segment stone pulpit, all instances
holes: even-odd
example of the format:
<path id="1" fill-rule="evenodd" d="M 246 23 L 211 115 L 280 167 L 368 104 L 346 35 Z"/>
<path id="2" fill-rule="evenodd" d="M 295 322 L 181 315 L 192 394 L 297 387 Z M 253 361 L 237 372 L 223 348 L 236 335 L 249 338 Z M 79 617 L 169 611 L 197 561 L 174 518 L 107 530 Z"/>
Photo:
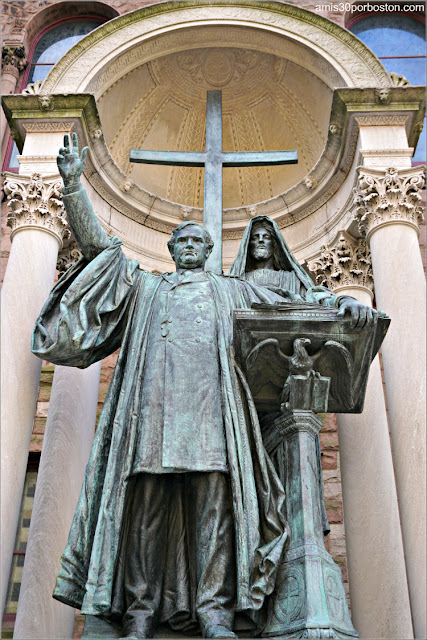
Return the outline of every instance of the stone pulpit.
<path id="1" fill-rule="evenodd" d="M 251 310 L 235 310 L 235 339 L 236 359 L 248 382 L 258 411 L 281 412 L 274 424 L 282 436 L 283 477 L 290 530 L 290 542 L 280 566 L 276 591 L 270 599 L 268 616 L 263 636 L 306 638 L 346 638 L 359 637 L 350 620 L 340 569 L 325 549 L 321 513 L 321 493 L 319 487 L 316 448 L 316 437 L 322 425 L 317 413 L 331 412 L 362 413 L 370 364 L 378 351 L 390 323 L 389 318 L 379 317 L 375 326 L 353 329 L 349 318 L 338 318 L 338 310 L 308 303 L 290 303 L 275 307 L 261 304 L 254 305 Z"/>

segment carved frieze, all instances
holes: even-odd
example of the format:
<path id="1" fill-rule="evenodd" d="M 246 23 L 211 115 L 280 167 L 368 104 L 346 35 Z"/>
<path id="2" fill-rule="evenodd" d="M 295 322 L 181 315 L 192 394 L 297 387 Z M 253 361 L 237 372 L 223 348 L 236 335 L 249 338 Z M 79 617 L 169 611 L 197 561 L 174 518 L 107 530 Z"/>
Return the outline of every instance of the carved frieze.
<path id="1" fill-rule="evenodd" d="M 373 278 L 370 251 L 364 238 L 355 239 L 345 231 L 340 231 L 337 235 L 336 240 L 328 246 L 322 246 L 320 256 L 309 264 L 309 270 L 315 274 L 316 285 L 321 285 L 333 290 L 339 287 L 365 287 L 373 291 Z"/>
<path id="2" fill-rule="evenodd" d="M 358 223 L 360 233 L 366 234 L 368 239 L 374 230 L 380 226 L 393 223 L 408 224 L 415 227 L 417 231 L 420 223 L 423 219 L 423 211 L 420 205 L 421 199 L 421 191 L 425 184 L 425 167 L 416 167 L 400 170 L 395 167 L 391 167 L 385 170 L 367 169 L 359 167 L 358 185 L 355 189 L 355 218 Z"/>
<path id="3" fill-rule="evenodd" d="M 50 180 L 44 180 L 39 173 L 35 173 L 30 177 L 23 176 L 13 177 L 7 173 L 4 188 L 9 209 L 7 221 L 7 225 L 12 229 L 11 238 L 19 230 L 36 227 L 54 235 L 62 246 L 63 239 L 70 237 L 70 231 L 65 214 L 61 193 L 62 181 L 58 178 Z"/>

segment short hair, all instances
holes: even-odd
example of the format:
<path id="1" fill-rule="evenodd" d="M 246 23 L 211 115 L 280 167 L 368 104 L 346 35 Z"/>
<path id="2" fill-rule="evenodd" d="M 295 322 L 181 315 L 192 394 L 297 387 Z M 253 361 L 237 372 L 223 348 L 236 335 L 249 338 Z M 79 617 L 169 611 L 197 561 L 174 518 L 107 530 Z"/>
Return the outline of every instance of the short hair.
<path id="1" fill-rule="evenodd" d="M 212 251 L 214 244 L 212 239 L 210 233 L 197 222 L 195 221 L 185 221 L 181 223 L 172 231 L 171 236 L 167 244 L 169 250 L 172 256 L 173 254 L 173 249 L 175 244 L 177 233 L 182 229 L 190 225 L 199 227 L 201 230 L 206 244 L 208 249 Z"/>

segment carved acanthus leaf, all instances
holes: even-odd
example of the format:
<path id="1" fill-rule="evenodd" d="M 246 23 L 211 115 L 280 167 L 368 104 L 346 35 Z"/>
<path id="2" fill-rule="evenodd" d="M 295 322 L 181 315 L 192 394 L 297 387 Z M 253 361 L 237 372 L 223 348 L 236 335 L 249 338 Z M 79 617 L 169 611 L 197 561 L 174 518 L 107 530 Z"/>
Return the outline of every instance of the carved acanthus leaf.
<path id="1" fill-rule="evenodd" d="M 19 72 L 24 71 L 28 64 L 26 56 L 24 46 L 2 46 L 2 68 L 7 66 L 11 67 L 15 67 Z"/>
<path id="2" fill-rule="evenodd" d="M 76 242 L 73 239 L 68 245 L 60 250 L 58 254 L 58 258 L 56 267 L 60 275 L 61 275 L 71 267 L 76 261 L 82 257 L 81 253 Z"/>
<path id="3" fill-rule="evenodd" d="M 315 273 L 316 284 L 324 286 L 332 290 L 341 287 L 363 286 L 373 291 L 373 278 L 370 253 L 365 239 L 354 239 L 347 233 L 342 230 L 334 244 L 322 247 L 320 257 L 309 264 L 309 270 Z"/>
<path id="4" fill-rule="evenodd" d="M 421 199 L 420 193 L 425 184 L 425 167 L 416 167 L 399 171 L 395 166 L 384 171 L 362 168 L 358 169 L 359 174 L 358 185 L 355 189 L 355 218 L 358 222 L 360 234 L 368 234 L 376 227 L 381 224 L 393 222 L 404 222 L 412 224 L 417 228 L 423 219 L 423 211 L 420 205 Z"/>
<path id="5" fill-rule="evenodd" d="M 58 179 L 44 181 L 40 174 L 35 173 L 30 177 L 19 176 L 15 179 L 7 177 L 4 188 L 7 198 L 9 210 L 7 224 L 12 230 L 12 234 L 20 228 L 34 226 L 55 234 L 60 241 L 70 236 L 70 232 L 63 205 L 61 191 L 62 181 Z"/>

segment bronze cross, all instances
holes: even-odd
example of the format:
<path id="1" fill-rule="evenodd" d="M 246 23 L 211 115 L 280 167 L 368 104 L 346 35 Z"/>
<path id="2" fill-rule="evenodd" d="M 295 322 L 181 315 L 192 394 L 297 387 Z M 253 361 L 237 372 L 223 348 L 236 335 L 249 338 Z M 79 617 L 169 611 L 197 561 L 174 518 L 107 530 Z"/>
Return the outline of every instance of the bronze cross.
<path id="1" fill-rule="evenodd" d="M 212 253 L 207 262 L 207 269 L 217 273 L 222 273 L 222 167 L 264 166 L 294 164 L 298 162 L 297 151 L 230 152 L 222 152 L 222 91 L 207 91 L 206 123 L 206 150 L 200 152 L 158 151 L 130 149 L 130 162 L 179 166 L 204 167 L 204 202 L 203 225 L 210 233 L 214 242 L 214 247 Z"/>

